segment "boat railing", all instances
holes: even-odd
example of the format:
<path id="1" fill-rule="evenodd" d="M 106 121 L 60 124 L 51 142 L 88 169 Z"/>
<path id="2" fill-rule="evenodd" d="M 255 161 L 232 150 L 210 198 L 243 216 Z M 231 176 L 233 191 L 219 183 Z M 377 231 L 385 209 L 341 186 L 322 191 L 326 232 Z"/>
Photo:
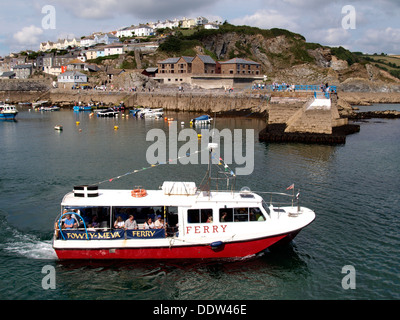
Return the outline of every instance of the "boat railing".
<path id="1" fill-rule="evenodd" d="M 90 229 L 82 228 L 72 228 L 70 229 L 61 229 L 61 232 L 56 233 L 55 238 L 59 240 L 115 240 L 138 239 L 160 239 L 164 238 L 177 236 L 177 232 L 172 232 L 168 228 L 154 229 L 130 229 L 126 230 L 122 228 L 118 229 L 112 228 L 88 228 Z"/>

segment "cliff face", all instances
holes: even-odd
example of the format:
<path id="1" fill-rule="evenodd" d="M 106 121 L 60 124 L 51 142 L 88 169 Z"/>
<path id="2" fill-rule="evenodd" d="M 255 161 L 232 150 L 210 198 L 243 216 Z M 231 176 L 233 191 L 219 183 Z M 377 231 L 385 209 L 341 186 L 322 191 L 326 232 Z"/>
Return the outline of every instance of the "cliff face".
<path id="1" fill-rule="evenodd" d="M 340 91 L 375 92 L 400 92 L 400 80 L 392 76 L 388 73 L 361 59 L 359 59 L 343 48 L 334 48 L 324 47 L 318 44 L 309 43 L 300 35 L 279 29 L 271 34 L 268 30 L 262 30 L 251 27 L 250 32 L 243 32 L 243 30 L 205 34 L 199 39 L 205 51 L 200 47 L 199 53 L 211 52 L 218 60 L 226 60 L 235 57 L 247 58 L 261 63 L 263 73 L 272 81 L 291 83 L 311 83 L 315 84 L 326 83 L 339 86 Z"/>

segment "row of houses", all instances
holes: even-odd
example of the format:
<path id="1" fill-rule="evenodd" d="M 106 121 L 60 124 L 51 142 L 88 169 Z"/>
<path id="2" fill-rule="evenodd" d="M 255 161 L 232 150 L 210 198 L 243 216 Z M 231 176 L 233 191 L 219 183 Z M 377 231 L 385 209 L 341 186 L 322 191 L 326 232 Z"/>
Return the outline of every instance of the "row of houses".
<path id="1" fill-rule="evenodd" d="M 39 51 L 45 52 L 46 51 L 50 51 L 54 49 L 59 50 L 78 47 L 88 47 L 93 46 L 99 44 L 107 45 L 120 42 L 120 39 L 116 36 L 110 33 L 96 33 L 84 38 L 80 39 L 75 38 L 69 39 L 60 39 L 56 42 L 49 41 L 40 43 Z"/>
<path id="2" fill-rule="evenodd" d="M 209 23 L 206 18 L 201 16 L 194 19 L 188 18 L 160 21 L 147 23 L 136 26 L 125 27 L 108 33 L 96 32 L 91 35 L 83 37 L 80 39 L 76 38 L 68 39 L 60 39 L 55 42 L 49 41 L 40 43 L 39 50 L 43 52 L 53 50 L 53 49 L 60 50 L 77 47 L 89 47 L 101 44 L 107 45 L 111 44 L 120 43 L 120 37 L 147 37 L 155 34 L 156 30 L 159 29 L 169 28 L 171 29 L 180 27 L 183 28 L 192 28 L 198 26 L 203 26 L 207 29 L 218 29 L 220 23 L 218 22 Z"/>
<path id="3" fill-rule="evenodd" d="M 133 26 L 121 28 L 116 31 L 116 37 L 133 37 L 135 36 L 140 37 L 144 37 L 154 35 L 156 30 L 161 29 L 169 28 L 170 29 L 179 28 L 183 28 L 188 29 L 193 28 L 197 26 L 202 26 L 206 29 L 218 29 L 220 22 L 213 22 L 211 23 L 204 17 L 201 16 L 194 19 L 185 17 L 180 20 L 176 19 L 172 20 L 159 21 L 155 23 L 151 22 L 146 24 L 141 24 L 138 26 Z"/>
<path id="4" fill-rule="evenodd" d="M 260 75 L 261 71 L 261 64 L 248 59 L 234 58 L 227 61 L 214 61 L 209 55 L 197 55 L 193 57 L 186 56 L 170 58 L 158 62 L 158 74 L 215 74 L 238 75 Z"/>

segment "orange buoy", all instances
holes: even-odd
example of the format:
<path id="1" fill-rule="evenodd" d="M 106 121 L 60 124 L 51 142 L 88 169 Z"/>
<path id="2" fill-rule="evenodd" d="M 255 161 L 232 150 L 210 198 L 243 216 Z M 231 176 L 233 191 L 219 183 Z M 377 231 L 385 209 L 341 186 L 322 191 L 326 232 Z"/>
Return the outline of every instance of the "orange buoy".
<path id="1" fill-rule="evenodd" d="M 131 191 L 132 198 L 133 197 L 137 198 L 144 197 L 147 195 L 147 191 L 145 189 L 139 188 L 137 189 L 135 189 Z"/>

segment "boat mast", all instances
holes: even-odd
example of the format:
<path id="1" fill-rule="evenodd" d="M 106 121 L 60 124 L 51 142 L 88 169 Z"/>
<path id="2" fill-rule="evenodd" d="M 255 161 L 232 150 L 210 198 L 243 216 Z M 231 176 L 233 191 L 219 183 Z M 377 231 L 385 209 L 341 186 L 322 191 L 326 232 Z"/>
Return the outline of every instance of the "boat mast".
<path id="1" fill-rule="evenodd" d="M 211 188 L 212 170 L 212 151 L 219 147 L 217 143 L 208 143 L 209 158 L 208 159 L 208 166 L 207 171 L 200 185 L 200 190 L 208 192 L 208 195 L 210 195 Z"/>

